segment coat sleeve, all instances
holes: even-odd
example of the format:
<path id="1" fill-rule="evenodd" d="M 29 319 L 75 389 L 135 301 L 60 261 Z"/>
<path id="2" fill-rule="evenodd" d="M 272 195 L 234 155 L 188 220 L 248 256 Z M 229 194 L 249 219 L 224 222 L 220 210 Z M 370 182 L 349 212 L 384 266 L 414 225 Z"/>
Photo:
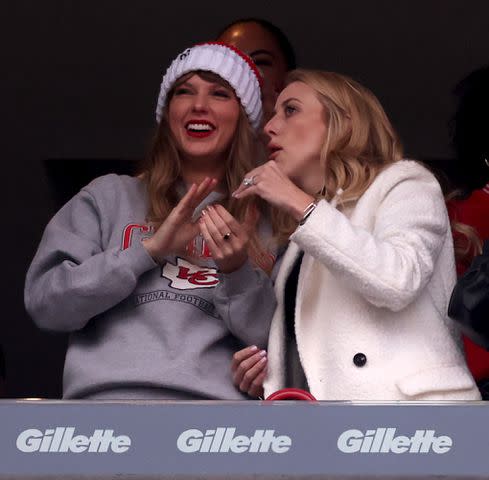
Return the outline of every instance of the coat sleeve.
<path id="1" fill-rule="evenodd" d="M 376 198 L 369 197 L 368 201 L 375 205 L 370 213 L 372 225 L 371 229 L 358 226 L 343 214 L 325 201 L 321 201 L 303 226 L 298 227 L 291 237 L 303 250 L 321 262 L 334 274 L 336 278 L 361 294 L 367 301 L 376 306 L 398 311 L 409 305 L 426 285 L 432 276 L 439 253 L 449 233 L 449 223 L 444 199 L 437 181 L 427 170 L 413 162 L 401 162 L 409 165 L 391 167 L 377 178 L 375 187 L 379 192 Z M 365 199 L 361 197 L 355 209 L 366 208 Z"/>
<path id="2" fill-rule="evenodd" d="M 84 189 L 71 200 L 55 215 L 46 228 L 39 247 L 27 274 L 24 294 L 26 309 L 38 326 L 45 329 L 57 331 L 73 331 L 83 328 L 91 318 L 111 308 L 127 297 L 134 289 L 140 275 L 157 265 L 146 251 L 141 242 L 136 242 L 128 249 L 112 248 L 106 250 L 102 249 L 102 216 L 94 197 L 89 191 Z"/>
<path id="3" fill-rule="evenodd" d="M 261 348 L 267 348 L 268 338 L 271 321 L 276 305 L 276 299 L 273 287 L 273 280 L 279 264 L 275 264 L 274 272 L 270 278 L 263 270 L 251 266 L 247 261 L 241 268 L 234 272 L 222 275 L 222 280 L 215 290 L 214 301 L 217 310 L 232 333 L 246 345 L 255 345 Z"/>

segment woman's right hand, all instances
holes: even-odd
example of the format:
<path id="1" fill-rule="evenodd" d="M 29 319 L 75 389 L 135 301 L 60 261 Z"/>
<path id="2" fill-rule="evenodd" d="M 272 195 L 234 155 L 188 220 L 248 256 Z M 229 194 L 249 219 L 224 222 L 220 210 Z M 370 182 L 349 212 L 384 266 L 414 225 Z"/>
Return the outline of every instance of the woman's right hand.
<path id="1" fill-rule="evenodd" d="M 186 246 L 199 232 L 199 226 L 197 221 L 193 222 L 192 217 L 195 209 L 207 196 L 216 186 L 217 180 L 206 177 L 199 185 L 193 184 L 154 234 L 154 235 L 143 242 L 143 245 L 154 260 L 159 263 L 163 260 L 165 256 L 171 253 L 175 253 L 184 252 Z"/>
<path id="2" fill-rule="evenodd" d="M 238 199 L 245 198 L 251 195 L 257 195 L 272 205 L 291 214 L 298 221 L 302 220 L 305 208 L 316 199 L 304 191 L 295 184 L 282 170 L 274 160 L 270 160 L 264 164 L 257 167 L 246 174 L 243 180 L 247 180 L 252 183 L 243 183 L 233 192 L 232 196 Z"/>
<path id="3" fill-rule="evenodd" d="M 251 397 L 256 398 L 263 397 L 263 384 L 266 374 L 267 359 L 265 350 L 260 350 L 255 346 L 250 346 L 238 351 L 234 354 L 231 367 L 233 382 L 235 386 L 239 388 L 242 392 L 246 393 Z"/>

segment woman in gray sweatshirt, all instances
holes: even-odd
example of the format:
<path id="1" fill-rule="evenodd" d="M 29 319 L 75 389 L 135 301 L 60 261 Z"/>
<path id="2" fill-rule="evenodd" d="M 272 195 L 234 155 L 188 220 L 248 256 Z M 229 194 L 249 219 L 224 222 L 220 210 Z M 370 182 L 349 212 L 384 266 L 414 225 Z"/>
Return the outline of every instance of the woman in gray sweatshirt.
<path id="1" fill-rule="evenodd" d="M 151 149 L 138 177 L 110 175 L 98 178 L 80 191 L 56 214 L 47 227 L 26 278 L 25 301 L 28 311 L 38 326 L 47 330 L 71 332 L 64 368 L 63 397 L 92 399 L 246 399 L 233 385 L 229 367 L 233 353 L 246 345 L 265 348 L 275 302 L 270 276 L 274 260 L 268 224 L 264 221 L 263 208 L 257 200 L 237 201 L 229 194 L 237 189 L 245 173 L 255 167 L 260 155 L 260 143 L 255 138 L 261 120 L 260 75 L 249 58 L 234 48 L 220 43 L 206 43 L 187 49 L 174 60 L 163 77 L 156 114 L 158 125 Z"/>

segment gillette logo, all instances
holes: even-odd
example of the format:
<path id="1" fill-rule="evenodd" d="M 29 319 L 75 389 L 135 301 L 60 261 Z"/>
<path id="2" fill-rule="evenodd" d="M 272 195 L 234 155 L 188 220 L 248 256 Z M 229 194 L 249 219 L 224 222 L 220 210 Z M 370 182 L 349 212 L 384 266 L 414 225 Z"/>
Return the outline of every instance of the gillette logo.
<path id="1" fill-rule="evenodd" d="M 28 429 L 20 433 L 15 444 L 20 452 L 30 453 L 34 452 L 65 453 L 81 453 L 85 452 L 96 453 L 106 453 L 110 451 L 114 453 L 123 453 L 129 450 L 131 444 L 131 440 L 127 435 L 114 436 L 114 430 L 102 429 L 95 430 L 91 436 L 79 435 L 74 435 L 75 431 L 75 427 L 57 427 L 53 429 L 47 429 L 43 432 L 37 429 Z"/>
<path id="2" fill-rule="evenodd" d="M 396 435 L 396 428 L 379 428 L 364 432 L 355 429 L 347 430 L 340 435 L 337 442 L 338 449 L 344 453 L 393 453 L 397 454 L 406 453 L 430 453 L 443 454 L 448 452 L 451 448 L 453 444 L 452 438 L 448 436 L 435 436 L 435 430 L 416 430 L 413 436 Z"/>
<path id="3" fill-rule="evenodd" d="M 184 453 L 242 453 L 246 452 L 253 453 L 284 453 L 288 451 L 292 445 L 292 441 L 290 437 L 285 435 L 275 436 L 275 430 L 263 429 L 256 430 L 252 436 L 240 435 L 235 435 L 237 429 L 233 427 L 221 427 L 211 430 L 206 430 L 205 433 L 197 429 L 190 429 L 186 430 L 180 434 L 177 440 L 177 446 L 180 451 Z"/>

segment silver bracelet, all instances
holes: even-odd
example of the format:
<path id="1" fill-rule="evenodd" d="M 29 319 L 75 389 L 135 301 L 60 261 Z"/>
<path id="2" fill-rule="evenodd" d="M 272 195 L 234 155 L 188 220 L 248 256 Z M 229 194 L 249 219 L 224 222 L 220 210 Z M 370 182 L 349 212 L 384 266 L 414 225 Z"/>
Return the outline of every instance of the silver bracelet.
<path id="1" fill-rule="evenodd" d="M 312 202 L 304 209 L 303 215 L 299 223 L 299 225 L 303 225 L 314 210 L 315 209 L 317 205 L 316 201 Z"/>

